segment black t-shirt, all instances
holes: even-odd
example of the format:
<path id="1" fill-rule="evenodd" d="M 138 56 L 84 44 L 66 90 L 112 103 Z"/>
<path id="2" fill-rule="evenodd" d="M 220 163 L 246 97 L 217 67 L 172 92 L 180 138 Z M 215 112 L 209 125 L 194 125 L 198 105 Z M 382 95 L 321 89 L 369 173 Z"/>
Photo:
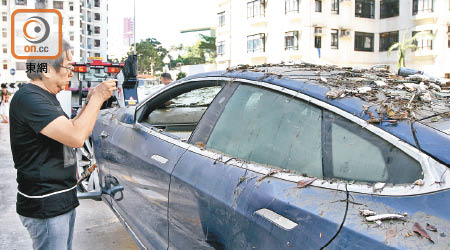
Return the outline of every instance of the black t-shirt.
<path id="1" fill-rule="evenodd" d="M 75 190 L 76 180 L 76 156 L 74 150 L 40 133 L 42 129 L 55 119 L 61 116 L 66 116 L 61 107 L 55 95 L 33 84 L 26 84 L 15 93 L 10 105 L 10 132 L 11 148 L 17 174 L 18 189 L 16 209 L 20 215 L 35 218 L 50 218 L 68 212 L 79 205 Z"/>

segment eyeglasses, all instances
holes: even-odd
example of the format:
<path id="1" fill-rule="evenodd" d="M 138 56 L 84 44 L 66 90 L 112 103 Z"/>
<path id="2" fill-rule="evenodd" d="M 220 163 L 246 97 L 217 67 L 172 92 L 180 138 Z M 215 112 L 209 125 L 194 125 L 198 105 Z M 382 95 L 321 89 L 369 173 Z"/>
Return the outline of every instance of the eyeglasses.
<path id="1" fill-rule="evenodd" d="M 72 66 L 68 67 L 61 65 L 59 66 L 62 68 L 64 68 L 70 70 L 72 73 L 74 71 L 74 67 Z"/>

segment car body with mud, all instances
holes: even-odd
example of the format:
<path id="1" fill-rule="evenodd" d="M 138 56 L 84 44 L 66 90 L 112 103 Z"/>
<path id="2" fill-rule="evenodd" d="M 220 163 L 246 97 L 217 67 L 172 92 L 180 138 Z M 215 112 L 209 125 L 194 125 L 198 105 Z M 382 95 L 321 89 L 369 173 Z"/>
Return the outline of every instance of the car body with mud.
<path id="1" fill-rule="evenodd" d="M 289 65 L 264 65 L 257 67 L 243 66 L 225 71 L 198 74 L 171 83 L 134 107 L 113 108 L 101 111 L 91 138 L 99 171 L 98 181 L 104 190 L 102 198 L 116 214 L 141 248 L 156 249 L 434 249 L 447 249 L 450 245 L 450 105 L 445 83 L 432 81 L 419 76 L 402 77 L 390 73 L 386 68 L 358 69 L 302 64 Z"/>

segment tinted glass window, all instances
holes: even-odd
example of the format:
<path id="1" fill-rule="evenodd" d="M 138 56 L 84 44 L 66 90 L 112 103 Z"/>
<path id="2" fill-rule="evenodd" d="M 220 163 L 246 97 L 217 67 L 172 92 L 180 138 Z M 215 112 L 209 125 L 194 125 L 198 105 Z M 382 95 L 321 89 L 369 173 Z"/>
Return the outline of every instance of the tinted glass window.
<path id="1" fill-rule="evenodd" d="M 360 181 L 371 182 L 383 182 L 396 184 L 413 183 L 415 180 L 423 178 L 421 167 L 419 163 L 399 149 L 358 125 L 344 118 L 329 112 L 325 112 L 323 144 L 324 150 L 324 173 L 325 177 Z"/>
<path id="2" fill-rule="evenodd" d="M 311 176 L 322 177 L 321 120 L 321 109 L 296 99 L 267 90 L 241 84 L 229 101 L 217 123 L 207 143 L 206 147 L 246 160 L 292 170 L 298 173 L 305 173 Z"/>
<path id="3" fill-rule="evenodd" d="M 298 174 L 302 174 L 322 178 L 332 178 L 374 183 L 381 182 L 396 184 L 412 183 L 423 176 L 420 164 L 401 150 L 364 128 L 344 118 L 297 99 L 266 89 L 245 85 L 240 85 L 228 102 L 222 114 L 218 120 L 206 144 L 206 148 L 222 152 L 231 156 L 250 161 L 291 170 Z"/>

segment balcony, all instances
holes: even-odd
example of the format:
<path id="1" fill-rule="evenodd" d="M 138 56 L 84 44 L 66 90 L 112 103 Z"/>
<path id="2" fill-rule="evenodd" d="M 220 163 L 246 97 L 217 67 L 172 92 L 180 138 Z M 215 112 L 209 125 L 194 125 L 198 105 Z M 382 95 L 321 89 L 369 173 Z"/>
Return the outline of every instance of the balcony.
<path id="1" fill-rule="evenodd" d="M 420 24 L 429 23 L 433 24 L 437 22 L 438 16 L 436 12 L 430 11 L 418 11 L 413 17 L 413 19 L 416 24 Z"/>
<path id="2" fill-rule="evenodd" d="M 300 13 L 296 11 L 291 11 L 293 12 L 288 12 L 285 14 L 286 18 L 289 22 L 296 22 L 301 21 L 301 17 L 302 17 Z"/>
<path id="3" fill-rule="evenodd" d="M 414 57 L 418 57 L 422 59 L 433 59 L 439 54 L 436 51 L 431 48 L 427 47 L 423 47 L 425 48 L 420 48 L 413 52 Z"/>
<path id="4" fill-rule="evenodd" d="M 250 18 L 248 19 L 248 23 L 252 26 L 267 26 L 268 21 L 267 20 L 265 16 L 261 15 L 262 16 L 256 16 L 252 18 Z"/>

